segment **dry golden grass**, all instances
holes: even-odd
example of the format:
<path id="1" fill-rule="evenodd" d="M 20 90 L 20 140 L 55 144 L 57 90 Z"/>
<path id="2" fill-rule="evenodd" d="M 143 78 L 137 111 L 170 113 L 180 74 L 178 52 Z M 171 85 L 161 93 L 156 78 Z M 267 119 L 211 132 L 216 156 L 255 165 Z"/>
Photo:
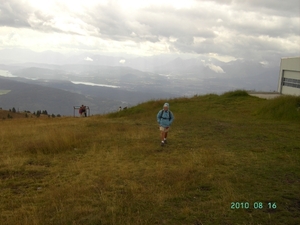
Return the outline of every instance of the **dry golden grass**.
<path id="1" fill-rule="evenodd" d="M 235 96 L 236 100 L 212 95 L 184 99 L 175 99 L 170 101 L 176 119 L 170 133 L 169 143 L 163 149 L 159 144 L 159 134 L 155 116 L 164 101 L 146 103 L 120 113 L 86 118 L 34 118 L 2 120 L 0 134 L 0 224 L 28 225 L 70 224 L 191 224 L 299 224 L 299 184 L 300 180 L 299 161 L 299 143 L 296 138 L 300 128 L 295 121 L 274 121 L 262 120 L 254 114 L 255 108 L 265 103 L 261 100 L 246 96 L 239 98 Z M 231 202 L 250 202 L 250 209 L 231 209 Z M 253 202 L 263 202 L 264 209 L 254 209 Z M 276 202 L 277 209 L 268 209 L 268 202 Z"/>

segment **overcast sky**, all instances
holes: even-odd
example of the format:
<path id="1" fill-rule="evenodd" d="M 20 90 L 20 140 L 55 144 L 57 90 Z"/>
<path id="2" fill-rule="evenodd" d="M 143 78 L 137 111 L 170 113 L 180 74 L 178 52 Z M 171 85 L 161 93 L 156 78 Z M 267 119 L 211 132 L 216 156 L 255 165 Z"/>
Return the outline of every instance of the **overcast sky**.
<path id="1" fill-rule="evenodd" d="M 204 55 L 224 60 L 237 59 L 252 59 L 266 62 L 273 57 L 300 56 L 300 0 L 159 0 L 57 0 L 0 0 L 0 49 L 11 48 L 26 48 L 36 51 L 43 51 L 48 50 L 64 52 L 71 52 L 92 51 L 96 53 L 111 52 L 125 52 L 139 55 L 172 54 L 192 54 L 196 56 Z"/>

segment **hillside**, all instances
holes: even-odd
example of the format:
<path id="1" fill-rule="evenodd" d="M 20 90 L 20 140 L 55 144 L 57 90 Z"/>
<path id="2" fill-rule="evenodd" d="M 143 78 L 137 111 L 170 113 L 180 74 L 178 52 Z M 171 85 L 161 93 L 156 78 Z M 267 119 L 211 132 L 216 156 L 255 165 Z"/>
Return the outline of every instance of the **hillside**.
<path id="1" fill-rule="evenodd" d="M 107 111 L 112 111 L 117 109 L 122 103 L 121 101 L 111 100 L 105 98 L 97 97 L 87 96 L 58 89 L 50 87 L 46 87 L 41 85 L 31 84 L 26 83 L 7 79 L 0 77 L 0 90 L 6 90 L 7 93 L 0 95 L 0 107 L 4 109 L 18 108 L 22 111 L 27 110 L 32 112 L 39 110 L 46 110 L 50 113 L 58 114 L 63 115 L 73 115 L 73 106 L 78 106 L 82 104 L 89 106 L 92 114 L 98 113 L 103 113 Z"/>
<path id="2" fill-rule="evenodd" d="M 269 224 L 276 225 L 293 225 L 300 224 L 300 144 L 299 140 L 300 126 L 300 97 L 283 96 L 270 100 L 249 96 L 245 91 L 236 91 L 218 95 L 213 94 L 168 100 L 175 119 L 169 135 L 168 145 L 160 147 L 158 127 L 156 123 L 156 114 L 162 107 L 165 100 L 147 102 L 117 113 L 81 118 L 32 118 L 1 120 L 0 145 L 0 224 L 14 225 L 33 224 L 73 224 L 77 225 L 108 224 L 122 224 L 133 225 L 137 224 L 212 225 L 219 224 L 236 225 L 240 224 L 247 225 Z"/>
<path id="3" fill-rule="evenodd" d="M 21 118 L 26 118 L 26 113 L 22 113 L 12 112 L 8 110 L 6 110 L 0 109 L 0 119 L 4 119 L 2 120 L 6 119 Z M 28 115 L 27 113 L 27 117 L 30 116 L 32 115 Z"/>
<path id="4" fill-rule="evenodd" d="M 150 75 L 147 73 L 125 67 L 108 67 L 96 65 L 54 65 L 27 63 L 29 64 L 8 65 L 0 65 L 1 68 L 6 70 L 0 70 L 0 107 L 5 108 L 17 107 L 23 110 L 31 109 L 31 111 L 46 109 L 56 114 L 69 115 L 73 115 L 72 106 L 84 104 L 90 107 L 92 114 L 97 114 L 111 112 L 115 111 L 119 106 L 126 107 L 140 103 L 152 99 L 175 97 L 179 96 L 166 91 L 164 85 L 170 81 L 158 75 Z M 3 95 L 1 90 L 12 90 L 9 94 Z M 5 77 L 1 77 L 1 73 Z"/>
<path id="5" fill-rule="evenodd" d="M 0 119 L 4 120 L 8 119 L 12 119 L 35 118 L 39 117 L 42 118 L 55 117 L 58 115 L 56 114 L 52 114 L 48 113 L 47 115 L 45 114 L 39 114 L 39 116 L 36 115 L 36 112 L 23 111 L 18 112 L 17 110 L 19 109 L 15 109 L 16 111 L 17 112 L 13 112 L 11 107 L 11 109 L 7 110 L 0 109 Z M 43 111 L 42 109 L 41 113 Z M 60 113 L 59 116 L 61 116 Z"/>

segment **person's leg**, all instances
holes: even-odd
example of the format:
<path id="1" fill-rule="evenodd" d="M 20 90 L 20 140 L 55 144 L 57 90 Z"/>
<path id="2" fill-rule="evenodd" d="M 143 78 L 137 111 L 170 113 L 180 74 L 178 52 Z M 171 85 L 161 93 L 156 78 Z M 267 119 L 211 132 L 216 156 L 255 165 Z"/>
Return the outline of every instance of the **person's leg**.
<path id="1" fill-rule="evenodd" d="M 167 136 L 168 132 L 164 132 L 164 144 L 167 144 Z"/>
<path id="2" fill-rule="evenodd" d="M 161 141 L 163 142 L 164 141 L 165 133 L 166 132 L 161 131 Z"/>

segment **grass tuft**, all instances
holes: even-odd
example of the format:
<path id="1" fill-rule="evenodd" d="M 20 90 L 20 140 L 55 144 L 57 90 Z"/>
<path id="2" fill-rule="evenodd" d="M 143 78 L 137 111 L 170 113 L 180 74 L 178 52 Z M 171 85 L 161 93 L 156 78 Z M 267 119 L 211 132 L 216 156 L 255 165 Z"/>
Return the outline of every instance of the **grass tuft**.
<path id="1" fill-rule="evenodd" d="M 263 118 L 266 118 L 276 120 L 296 120 L 300 121 L 300 97 L 294 96 L 280 96 L 280 97 L 265 101 L 263 105 L 256 111 L 257 115 Z"/>

